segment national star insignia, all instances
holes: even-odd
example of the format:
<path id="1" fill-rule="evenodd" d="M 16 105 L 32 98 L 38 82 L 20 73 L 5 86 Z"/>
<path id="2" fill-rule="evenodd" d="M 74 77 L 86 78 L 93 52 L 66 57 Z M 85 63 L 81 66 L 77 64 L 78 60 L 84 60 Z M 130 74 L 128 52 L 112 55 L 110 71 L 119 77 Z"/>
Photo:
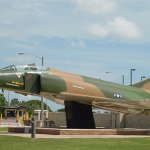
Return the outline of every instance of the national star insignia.
<path id="1" fill-rule="evenodd" d="M 119 98 L 123 98 L 121 97 L 123 96 L 118 93 L 117 93 L 113 95 L 115 96 L 115 97 L 119 99 Z"/>

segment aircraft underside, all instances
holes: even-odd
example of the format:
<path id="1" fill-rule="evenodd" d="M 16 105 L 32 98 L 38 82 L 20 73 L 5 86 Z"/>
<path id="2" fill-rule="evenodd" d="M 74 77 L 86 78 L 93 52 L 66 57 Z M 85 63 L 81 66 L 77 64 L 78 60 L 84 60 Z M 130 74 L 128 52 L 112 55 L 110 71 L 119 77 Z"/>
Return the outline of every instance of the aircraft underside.
<path id="1" fill-rule="evenodd" d="M 9 88 L 5 88 L 5 87 L 2 89 L 7 90 L 11 90 L 17 93 L 23 94 L 24 96 L 31 95 L 36 96 L 43 97 L 54 102 L 58 104 L 64 105 L 65 101 L 72 101 L 83 104 L 87 105 L 91 105 L 93 109 L 100 109 L 114 112 L 118 113 L 122 113 L 126 114 L 127 113 L 136 114 L 140 114 L 144 112 L 144 110 L 149 110 L 150 108 L 150 101 L 120 101 L 116 99 L 103 98 L 97 97 L 88 97 L 84 95 L 76 95 L 65 93 L 58 94 L 54 93 L 42 92 L 39 94 L 32 93 L 28 93 L 23 90 L 17 89 L 16 90 Z"/>

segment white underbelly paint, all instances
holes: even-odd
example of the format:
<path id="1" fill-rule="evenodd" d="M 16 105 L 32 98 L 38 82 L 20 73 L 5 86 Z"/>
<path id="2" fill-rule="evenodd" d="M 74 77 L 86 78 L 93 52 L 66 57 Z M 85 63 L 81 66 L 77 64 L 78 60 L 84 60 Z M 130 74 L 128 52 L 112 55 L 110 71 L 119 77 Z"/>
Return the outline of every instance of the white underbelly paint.
<path id="1" fill-rule="evenodd" d="M 85 89 L 82 87 L 72 85 L 72 87 L 81 89 Z"/>

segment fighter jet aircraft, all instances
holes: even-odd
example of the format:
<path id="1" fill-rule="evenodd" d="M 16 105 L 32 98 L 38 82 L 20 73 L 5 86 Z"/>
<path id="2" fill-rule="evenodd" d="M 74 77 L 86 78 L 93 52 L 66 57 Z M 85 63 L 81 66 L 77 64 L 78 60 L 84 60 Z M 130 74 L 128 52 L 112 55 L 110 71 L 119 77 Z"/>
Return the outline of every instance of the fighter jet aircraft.
<path id="1" fill-rule="evenodd" d="M 4 90 L 8 90 L 25 95 L 33 95 L 43 97 L 47 99 L 51 100 L 59 104 L 65 105 L 67 125 L 68 128 L 95 128 L 95 125 L 92 112 L 92 108 L 101 109 L 118 113 L 125 113 L 140 114 L 146 111 L 149 115 L 150 103 L 150 78 L 135 84 L 132 86 L 124 85 L 110 82 L 79 75 L 65 72 L 57 70 L 53 68 L 36 66 L 34 63 L 29 65 L 23 65 L 17 66 L 13 65 L 0 69 L 0 88 Z"/>

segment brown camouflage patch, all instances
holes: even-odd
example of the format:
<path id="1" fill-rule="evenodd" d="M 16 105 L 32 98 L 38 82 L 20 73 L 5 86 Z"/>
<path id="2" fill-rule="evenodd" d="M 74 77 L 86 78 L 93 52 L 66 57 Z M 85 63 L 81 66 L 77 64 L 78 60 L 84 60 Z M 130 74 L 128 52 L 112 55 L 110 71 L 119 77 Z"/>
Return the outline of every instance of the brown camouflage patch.
<path id="1" fill-rule="evenodd" d="M 144 85 L 141 89 L 143 89 L 149 93 L 150 93 L 150 82 L 149 82 L 145 84 Z"/>
<path id="2" fill-rule="evenodd" d="M 105 97 L 106 99 L 106 97 L 100 89 L 94 85 L 90 83 L 86 82 L 84 82 L 83 78 L 79 75 L 65 72 L 57 70 L 52 68 L 53 71 L 49 72 L 49 74 L 58 76 L 65 80 L 67 88 L 67 91 L 66 92 L 74 94 L 79 94 L 92 96 L 101 97 Z"/>

